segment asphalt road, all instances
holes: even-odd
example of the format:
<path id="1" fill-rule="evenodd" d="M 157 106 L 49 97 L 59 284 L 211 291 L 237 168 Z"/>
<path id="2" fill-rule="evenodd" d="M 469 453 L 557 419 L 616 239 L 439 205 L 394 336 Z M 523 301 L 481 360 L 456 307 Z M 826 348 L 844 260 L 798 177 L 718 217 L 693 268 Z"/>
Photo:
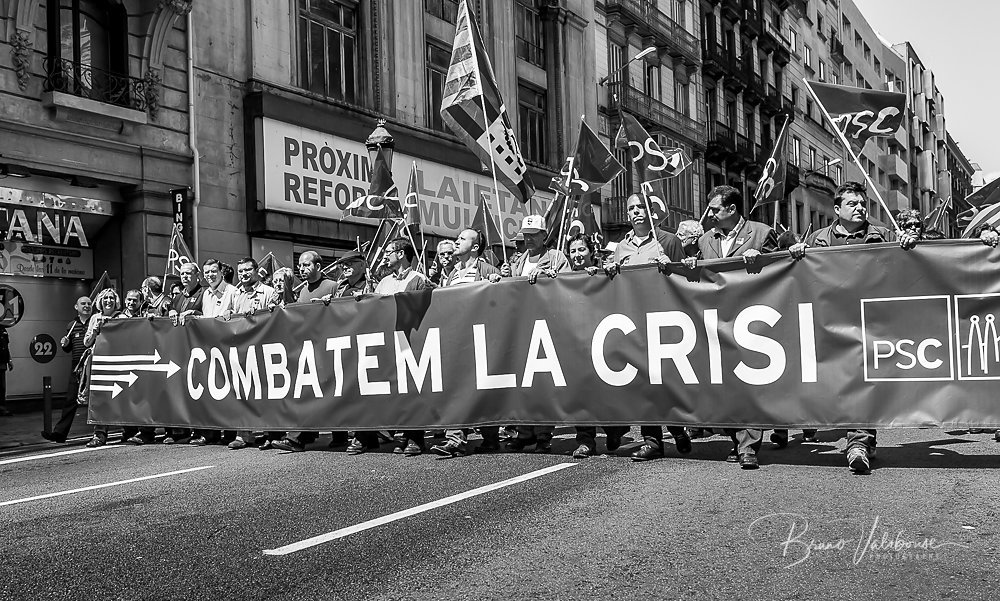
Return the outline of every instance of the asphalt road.
<path id="1" fill-rule="evenodd" d="M 949 433 L 938 430 L 881 431 L 879 456 L 870 475 L 852 475 L 844 465 L 842 431 L 820 432 L 820 442 L 776 450 L 766 442 L 758 472 L 747 472 L 723 461 L 730 444 L 722 436 L 695 441 L 692 455 L 679 459 L 670 447 L 667 459 L 639 464 L 615 455 L 575 461 L 566 455 L 575 445 L 570 437 L 557 442 L 555 455 L 509 453 L 442 460 L 430 455 L 406 459 L 386 451 L 350 457 L 324 449 L 325 438 L 305 453 L 180 446 L 117 447 L 45 458 L 36 456 L 80 447 L 54 446 L 0 456 L 0 533 L 4 542 L 0 570 L 0 599 L 240 599 L 594 599 L 619 598 L 752 599 L 986 599 L 1000 593 L 1000 559 L 996 500 L 1000 491 L 1000 446 L 990 435 Z M 560 464 L 571 466 L 283 555 L 263 552 Z M 173 475 L 17 503 L 11 501 L 163 474 Z"/>

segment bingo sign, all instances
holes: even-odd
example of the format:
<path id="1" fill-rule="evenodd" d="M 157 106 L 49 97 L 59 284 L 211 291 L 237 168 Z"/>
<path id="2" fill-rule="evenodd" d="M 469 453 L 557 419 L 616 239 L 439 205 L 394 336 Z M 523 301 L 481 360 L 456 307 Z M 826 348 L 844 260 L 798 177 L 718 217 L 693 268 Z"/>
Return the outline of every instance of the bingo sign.
<path id="1" fill-rule="evenodd" d="M 38 334 L 31 340 L 29 350 L 31 358 L 38 363 L 43 364 L 48 363 L 53 360 L 56 354 L 56 342 L 53 337 L 47 334 Z"/>
<path id="2" fill-rule="evenodd" d="M 24 302 L 20 293 L 15 289 L 8 285 L 0 285 L 0 326 L 11 327 L 20 322 L 23 316 L 24 310 Z"/>

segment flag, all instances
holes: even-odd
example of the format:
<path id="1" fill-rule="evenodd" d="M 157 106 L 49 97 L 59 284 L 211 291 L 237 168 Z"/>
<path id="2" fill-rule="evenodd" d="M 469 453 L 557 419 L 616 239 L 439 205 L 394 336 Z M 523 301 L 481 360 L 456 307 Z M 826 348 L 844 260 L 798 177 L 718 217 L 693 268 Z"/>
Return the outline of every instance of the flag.
<path id="1" fill-rule="evenodd" d="M 543 216 L 546 226 L 546 237 L 545 244 L 551 247 L 558 247 L 559 242 L 558 238 L 563 224 L 566 217 L 568 217 L 567 208 L 568 197 L 564 193 L 560 192 L 555 195 L 554 200 L 548 205 Z M 562 178 L 557 177 L 552 178 L 553 185 Z"/>
<path id="2" fill-rule="evenodd" d="M 655 224 L 666 218 L 668 213 L 663 179 L 677 176 L 691 165 L 691 160 L 682 149 L 661 149 L 656 142 L 631 114 L 621 110 L 621 124 L 615 139 L 615 147 L 630 149 L 632 163 L 636 166 L 640 184 L 640 190 L 649 203 L 651 214 L 651 221 Z"/>
<path id="3" fill-rule="evenodd" d="M 925 231 L 934 231 L 947 211 L 951 203 L 951 196 L 949 196 L 947 201 L 939 199 L 939 201 L 935 209 L 925 216 L 923 222 Z"/>
<path id="4" fill-rule="evenodd" d="M 596 240 L 601 237 L 601 231 L 598 218 L 595 213 L 595 205 L 588 201 L 578 199 L 569 214 L 565 237 L 568 238 L 578 233 L 582 233 Z"/>
<path id="5" fill-rule="evenodd" d="M 574 155 L 568 158 L 560 172 L 559 184 L 555 183 L 557 178 L 553 178 L 553 182 L 565 195 L 579 195 L 595 191 L 611 181 L 625 169 L 588 125 L 581 119 L 581 127 Z"/>
<path id="6" fill-rule="evenodd" d="M 820 105 L 824 107 L 832 120 L 832 125 L 844 135 L 855 153 L 859 153 L 870 138 L 878 136 L 893 136 L 901 125 L 905 116 L 906 94 L 822 83 L 805 80 L 806 84 L 811 90 Z"/>
<path id="7" fill-rule="evenodd" d="M 285 267 L 270 251 L 258 263 L 258 275 L 261 281 L 265 281 L 271 278 L 278 269 Z"/>
<path id="8" fill-rule="evenodd" d="M 98 280 L 94 285 L 90 294 L 90 300 L 95 303 L 98 296 L 104 289 L 113 288 L 108 272 L 105 270 Z"/>
<path id="9" fill-rule="evenodd" d="M 535 192 L 497 85 L 493 70 L 477 25 L 470 15 L 467 0 L 462 0 L 459 5 L 452 55 L 445 83 L 440 113 L 444 122 L 479 159 L 485 165 L 492 165 L 495 177 L 521 202 L 526 203 Z"/>
<path id="10" fill-rule="evenodd" d="M 995 229 L 1000 222 L 1000 202 L 980 208 L 972 207 L 973 215 L 971 220 L 962 233 L 962 238 L 970 238 L 978 234 L 978 230 L 983 226 L 987 225 Z"/>
<path id="11" fill-rule="evenodd" d="M 470 227 L 483 233 L 485 240 L 485 247 L 488 248 L 494 245 L 505 244 L 505 239 L 500 230 L 496 219 L 492 213 L 489 202 L 485 194 L 481 194 L 479 208 L 476 213 L 472 223 Z"/>
<path id="12" fill-rule="evenodd" d="M 985 205 L 991 205 L 1000 202 L 1000 176 L 988 184 L 982 187 L 964 199 L 966 203 L 974 207 L 979 208 Z"/>
<path id="13" fill-rule="evenodd" d="M 391 172 L 383 154 L 380 150 L 375 159 L 368 194 L 357 198 L 346 207 L 345 213 L 356 217 L 389 219 L 402 217 L 402 208 L 400 204 L 398 190 L 392 178 Z"/>
<path id="14" fill-rule="evenodd" d="M 415 161 L 412 164 L 407 192 L 402 207 L 403 211 L 404 223 L 407 228 L 412 228 L 414 225 L 418 231 L 422 231 L 418 190 L 417 168 Z"/>
<path id="15" fill-rule="evenodd" d="M 785 195 L 786 170 L 787 158 L 786 148 L 787 144 L 787 132 L 789 121 L 787 116 L 770 156 L 764 167 L 763 172 L 758 182 L 754 193 L 755 203 L 750 213 L 765 204 L 781 201 Z"/>
<path id="16" fill-rule="evenodd" d="M 197 262 L 193 254 L 187 246 L 176 223 L 174 225 L 168 247 L 168 254 L 164 278 L 165 281 L 169 276 L 179 276 L 181 266 L 188 263 L 193 263 L 197 271 Z"/>

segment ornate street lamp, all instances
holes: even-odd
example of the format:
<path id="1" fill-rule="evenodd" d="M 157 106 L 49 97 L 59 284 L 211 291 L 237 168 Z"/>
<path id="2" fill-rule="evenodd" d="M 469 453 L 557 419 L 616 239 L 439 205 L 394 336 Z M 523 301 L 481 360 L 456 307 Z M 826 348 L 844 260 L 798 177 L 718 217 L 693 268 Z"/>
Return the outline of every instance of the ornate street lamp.
<path id="1" fill-rule="evenodd" d="M 365 143 L 369 156 L 371 164 L 374 166 L 375 159 L 380 151 L 385 152 L 386 164 L 391 170 L 394 148 L 395 146 L 394 139 L 384 127 L 385 123 L 385 119 L 379 119 L 376 127 L 368 137 Z"/>

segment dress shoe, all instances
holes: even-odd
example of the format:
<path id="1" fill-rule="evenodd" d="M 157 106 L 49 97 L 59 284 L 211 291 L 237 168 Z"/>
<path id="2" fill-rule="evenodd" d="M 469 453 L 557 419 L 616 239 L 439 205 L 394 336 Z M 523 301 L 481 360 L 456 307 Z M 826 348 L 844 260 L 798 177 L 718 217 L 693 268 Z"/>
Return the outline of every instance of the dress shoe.
<path id="1" fill-rule="evenodd" d="M 692 445 L 691 438 L 687 435 L 683 435 L 675 438 L 675 446 L 679 454 L 688 454 L 692 452 Z"/>
<path id="2" fill-rule="evenodd" d="M 356 438 L 351 440 L 345 451 L 348 454 L 353 455 L 362 454 L 367 450 L 366 445 Z"/>
<path id="3" fill-rule="evenodd" d="M 454 457 L 463 456 L 468 454 L 468 447 L 467 443 L 458 443 L 451 441 L 449 441 L 443 444 L 435 445 L 430 447 L 431 452 L 444 457 Z"/>
<path id="4" fill-rule="evenodd" d="M 802 441 L 812 443 L 817 442 L 817 430 L 813 430 L 809 429 L 810 430 L 803 430 L 803 434 Z"/>
<path id="5" fill-rule="evenodd" d="M 249 445 L 241 438 L 238 437 L 229 443 L 227 447 L 232 450 L 237 450 L 245 448 Z"/>
<path id="6" fill-rule="evenodd" d="M 188 444 L 196 446 L 204 446 L 208 443 L 207 439 L 203 436 L 198 436 L 200 437 L 195 437 L 190 440 Z"/>
<path id="7" fill-rule="evenodd" d="M 546 454 L 551 453 L 552 449 L 551 441 L 547 440 L 538 440 L 535 446 L 534 453 L 541 454 Z"/>
<path id="8" fill-rule="evenodd" d="M 167 445 L 172 445 L 176 443 L 176 440 L 171 436 L 168 435 L 163 438 L 162 443 L 162 444 Z"/>
<path id="9" fill-rule="evenodd" d="M 660 447 L 648 444 L 644 444 L 636 451 L 631 456 L 632 460 L 638 462 L 651 460 L 661 458 L 665 455 Z"/>
<path id="10" fill-rule="evenodd" d="M 786 430 L 783 435 L 776 432 L 772 432 L 769 437 L 771 442 L 779 448 L 783 448 L 787 447 L 788 443 L 788 434 Z"/>
<path id="11" fill-rule="evenodd" d="M 273 448 L 290 452 L 303 452 L 305 449 L 304 445 L 296 443 L 288 439 L 272 440 L 270 446 Z"/>
<path id="12" fill-rule="evenodd" d="M 94 448 L 106 445 L 106 439 L 102 437 L 95 435 L 91 440 L 87 442 L 85 446 L 88 448 Z"/>
<path id="13" fill-rule="evenodd" d="M 516 438 L 508 440 L 506 447 L 510 450 L 517 452 L 523 451 L 526 447 L 537 444 L 537 438 L 533 437 L 529 438 Z"/>
<path id="14" fill-rule="evenodd" d="M 402 453 L 405 456 L 415 456 L 419 455 L 423 453 L 423 447 L 412 440 L 408 440 L 406 446 L 403 448 Z"/>
<path id="15" fill-rule="evenodd" d="M 739 456 L 735 448 L 729 452 L 726 458 L 726 462 L 735 463 L 739 462 Z"/>
<path id="16" fill-rule="evenodd" d="M 593 454 L 593 450 L 590 446 L 585 444 L 581 444 L 572 452 L 572 457 L 576 459 L 584 459 L 589 457 Z"/>
<path id="17" fill-rule="evenodd" d="M 739 456 L 739 461 L 741 469 L 746 470 L 754 470 L 759 468 L 758 460 L 755 454 L 746 453 Z"/>
<path id="18" fill-rule="evenodd" d="M 47 432 L 43 431 L 41 434 L 42 438 L 52 442 L 59 443 L 66 443 L 66 437 L 62 435 L 52 432 Z"/>

